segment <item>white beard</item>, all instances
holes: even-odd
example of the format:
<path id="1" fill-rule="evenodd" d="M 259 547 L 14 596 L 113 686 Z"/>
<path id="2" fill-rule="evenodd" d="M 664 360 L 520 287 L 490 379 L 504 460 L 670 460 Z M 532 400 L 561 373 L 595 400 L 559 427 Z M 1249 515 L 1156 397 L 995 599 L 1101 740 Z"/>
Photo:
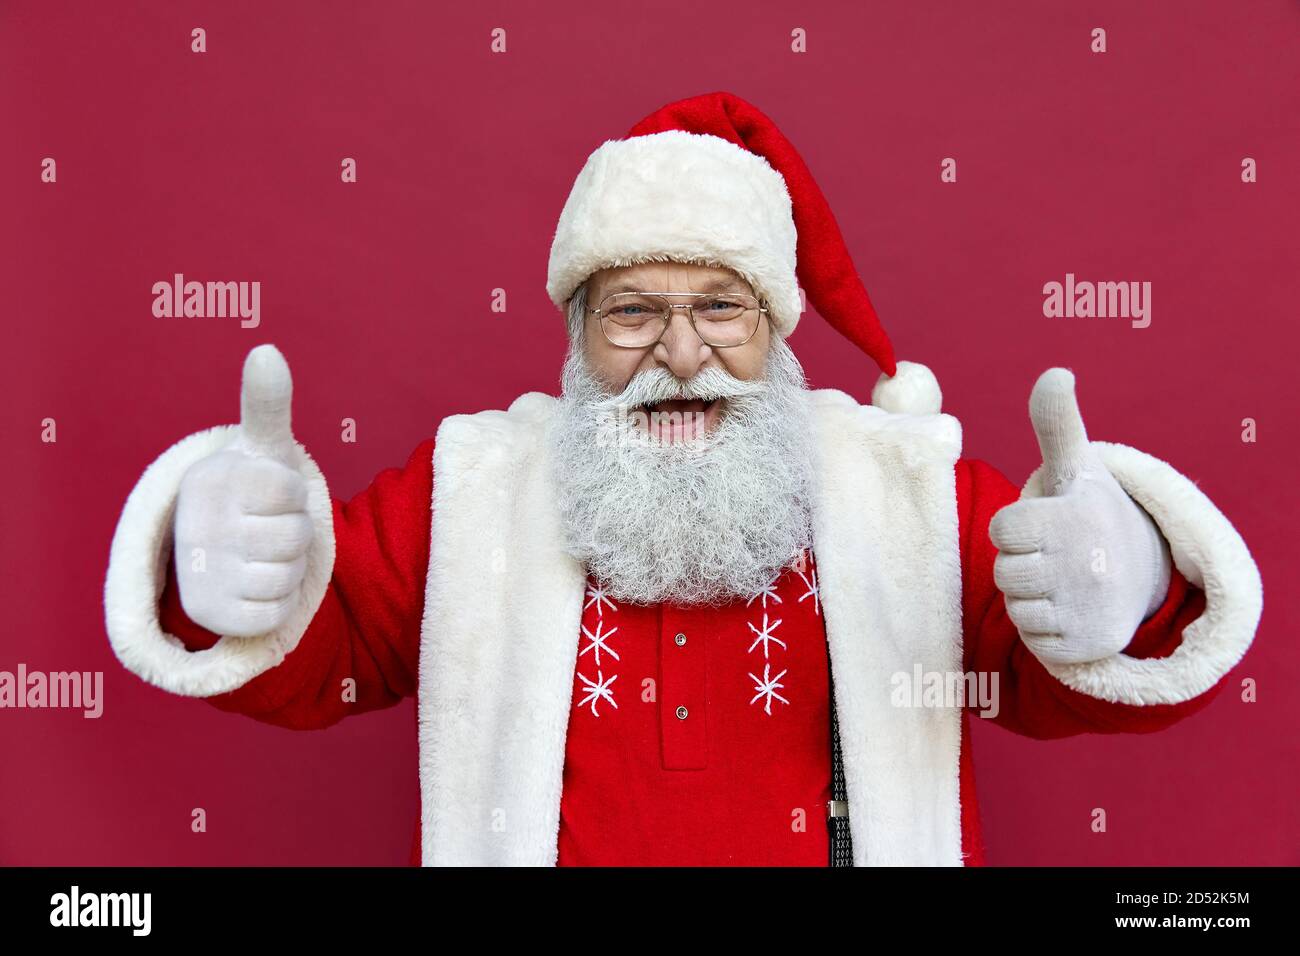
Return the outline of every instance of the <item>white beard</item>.
<path id="1" fill-rule="evenodd" d="M 564 364 L 561 405 L 551 430 L 560 510 L 568 553 L 582 561 L 611 597 L 633 603 L 717 604 L 758 595 L 811 541 L 810 503 L 815 472 L 808 392 L 802 368 L 785 342 L 773 336 L 762 381 L 742 381 L 719 369 L 706 369 L 684 382 L 661 367 L 637 374 L 620 394 L 614 396 L 592 376 L 578 348 L 571 348 Z M 727 395 L 724 413 L 713 429 L 701 439 L 673 444 L 659 442 L 635 424 L 635 410 L 645 403 L 674 398 L 713 398 Z"/>

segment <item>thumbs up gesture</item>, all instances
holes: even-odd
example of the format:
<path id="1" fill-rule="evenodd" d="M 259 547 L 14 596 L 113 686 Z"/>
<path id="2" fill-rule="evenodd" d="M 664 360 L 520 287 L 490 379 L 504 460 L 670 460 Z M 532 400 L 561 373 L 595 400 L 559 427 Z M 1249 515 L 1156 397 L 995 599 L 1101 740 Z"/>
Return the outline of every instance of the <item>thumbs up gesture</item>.
<path id="1" fill-rule="evenodd" d="M 274 346 L 263 345 L 251 350 L 244 364 L 241 398 L 241 420 L 236 439 L 223 450 L 193 464 L 183 476 L 178 494 L 174 536 L 177 576 L 181 601 L 187 615 L 198 624 L 221 635 L 248 637 L 272 632 L 288 618 L 305 574 L 307 553 L 314 529 L 307 511 L 308 487 L 297 466 L 299 454 L 290 426 L 292 383 L 286 360 Z"/>
<path id="2" fill-rule="evenodd" d="M 1124 650 L 1139 625 L 1162 604 L 1170 579 L 1169 549 L 1149 516 L 1128 496 L 1102 462 L 1096 448 L 1089 443 L 1074 392 L 1074 376 L 1067 370 L 1055 367 L 1043 373 L 1034 386 L 1029 402 L 1030 416 L 1042 456 L 1042 497 L 1024 498 L 1001 509 L 990 522 L 989 535 L 999 553 L 994 564 L 994 579 L 1005 598 L 1007 612 L 1029 650 L 1046 663 L 1073 663 L 1102 659 Z"/>

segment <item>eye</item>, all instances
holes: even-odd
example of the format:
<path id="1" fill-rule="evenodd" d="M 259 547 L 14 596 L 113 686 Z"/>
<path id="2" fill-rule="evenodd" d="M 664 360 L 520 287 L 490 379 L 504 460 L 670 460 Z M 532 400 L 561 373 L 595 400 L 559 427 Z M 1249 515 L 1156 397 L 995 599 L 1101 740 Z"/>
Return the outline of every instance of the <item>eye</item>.
<path id="1" fill-rule="evenodd" d="M 696 309 L 696 314 L 713 321 L 731 320 L 740 316 L 745 312 L 745 304 L 732 297 L 720 296 L 701 300 Z"/>

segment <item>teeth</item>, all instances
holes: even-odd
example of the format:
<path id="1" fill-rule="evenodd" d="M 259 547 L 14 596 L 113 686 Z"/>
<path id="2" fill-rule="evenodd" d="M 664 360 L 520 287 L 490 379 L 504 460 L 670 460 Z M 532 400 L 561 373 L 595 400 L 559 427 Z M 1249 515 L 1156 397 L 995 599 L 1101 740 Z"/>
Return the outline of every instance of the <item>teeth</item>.
<path id="1" fill-rule="evenodd" d="M 638 407 L 645 412 L 666 411 L 689 412 L 704 412 L 719 399 L 713 398 L 680 398 L 678 399 L 667 399 L 656 402 L 645 403 Z"/>

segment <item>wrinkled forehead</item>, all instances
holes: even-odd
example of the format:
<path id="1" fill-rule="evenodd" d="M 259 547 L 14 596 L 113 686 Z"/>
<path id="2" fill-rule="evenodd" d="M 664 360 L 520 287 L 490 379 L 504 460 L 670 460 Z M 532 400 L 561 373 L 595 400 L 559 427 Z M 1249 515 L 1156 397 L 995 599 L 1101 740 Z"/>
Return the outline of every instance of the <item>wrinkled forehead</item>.
<path id="1" fill-rule="evenodd" d="M 646 291 L 651 292 L 752 292 L 751 286 L 735 272 L 725 267 L 670 261 L 648 262 L 602 269 L 593 274 L 588 281 L 588 298 L 595 299 L 618 292 Z"/>

